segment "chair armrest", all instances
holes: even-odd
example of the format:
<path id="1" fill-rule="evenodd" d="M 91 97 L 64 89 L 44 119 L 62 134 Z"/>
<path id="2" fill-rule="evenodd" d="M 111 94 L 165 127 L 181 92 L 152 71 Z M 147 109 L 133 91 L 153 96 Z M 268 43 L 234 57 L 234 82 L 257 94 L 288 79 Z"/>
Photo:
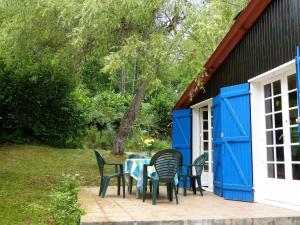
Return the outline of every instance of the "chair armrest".
<path id="1" fill-rule="evenodd" d="M 205 165 L 195 165 L 191 164 L 190 167 L 201 167 Z"/>
<path id="2" fill-rule="evenodd" d="M 109 165 L 113 166 L 117 165 L 118 166 L 123 166 L 123 164 L 119 163 L 105 163 L 105 165 Z"/>
<path id="3" fill-rule="evenodd" d="M 115 172 L 118 173 L 119 171 L 118 167 L 120 167 L 120 173 L 122 174 L 124 172 L 123 169 L 123 164 L 119 163 L 107 163 L 104 165 L 113 166 L 115 167 Z"/>

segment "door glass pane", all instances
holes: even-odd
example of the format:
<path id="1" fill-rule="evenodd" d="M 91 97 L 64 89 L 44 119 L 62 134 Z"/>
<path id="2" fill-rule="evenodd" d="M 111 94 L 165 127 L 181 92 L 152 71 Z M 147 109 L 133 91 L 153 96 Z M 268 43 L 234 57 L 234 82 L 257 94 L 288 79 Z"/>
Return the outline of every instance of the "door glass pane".
<path id="1" fill-rule="evenodd" d="M 208 132 L 203 132 L 203 138 L 204 140 L 208 140 Z"/>
<path id="2" fill-rule="evenodd" d="M 284 148 L 282 147 L 276 147 L 276 159 L 277 163 L 279 161 L 284 161 Z"/>
<path id="3" fill-rule="evenodd" d="M 293 107 L 297 106 L 297 92 L 295 91 L 290 93 L 289 94 L 289 107 Z"/>
<path id="4" fill-rule="evenodd" d="M 282 126 L 282 113 L 279 113 L 275 114 L 275 128 L 283 127 Z"/>
<path id="5" fill-rule="evenodd" d="M 272 103 L 271 99 L 267 99 L 269 100 L 265 100 L 265 112 L 268 113 L 272 112 Z"/>
<path id="6" fill-rule="evenodd" d="M 283 144 L 283 130 L 276 130 L 275 133 L 276 137 L 275 135 L 276 140 L 276 144 Z"/>
<path id="7" fill-rule="evenodd" d="M 267 164 L 268 177 L 271 178 L 275 178 L 275 175 L 274 164 Z"/>
<path id="8" fill-rule="evenodd" d="M 268 84 L 264 86 L 264 92 L 265 98 L 272 96 L 271 95 L 271 84 Z"/>
<path id="9" fill-rule="evenodd" d="M 203 121 L 203 128 L 204 130 L 208 130 L 208 121 Z"/>
<path id="10" fill-rule="evenodd" d="M 298 145 L 294 145 L 290 147 L 292 148 L 291 149 L 292 161 L 300 161 L 300 146 Z"/>
<path id="11" fill-rule="evenodd" d="M 284 164 L 277 164 L 277 178 L 281 179 L 285 179 L 285 171 Z"/>
<path id="12" fill-rule="evenodd" d="M 204 151 L 208 151 L 208 142 L 204 142 L 203 145 Z"/>
<path id="13" fill-rule="evenodd" d="M 267 115 L 266 118 L 266 129 L 270 129 L 273 128 L 272 115 Z"/>
<path id="14" fill-rule="evenodd" d="M 296 75 L 294 74 L 289 76 L 288 77 L 288 90 L 291 90 L 296 89 Z"/>
<path id="15" fill-rule="evenodd" d="M 281 93 L 281 84 L 280 80 L 273 82 L 273 95 L 277 95 Z"/>
<path id="16" fill-rule="evenodd" d="M 208 111 L 203 111 L 203 119 L 206 120 L 208 119 Z"/>
<path id="17" fill-rule="evenodd" d="M 268 147 L 267 150 L 267 161 L 274 161 L 274 152 L 273 147 Z"/>
<path id="18" fill-rule="evenodd" d="M 266 133 L 267 145 L 272 145 L 273 143 L 273 131 L 267 131 Z"/>
<path id="19" fill-rule="evenodd" d="M 294 127 L 290 128 L 291 143 L 298 143 L 298 134 L 297 127 Z"/>
<path id="20" fill-rule="evenodd" d="M 274 98 L 274 110 L 276 111 L 280 111 L 282 108 L 281 96 Z"/>
<path id="21" fill-rule="evenodd" d="M 296 124 L 297 114 L 298 110 L 297 112 L 297 109 L 292 109 L 292 111 L 291 109 L 289 113 L 290 117 L 290 124 L 292 125 Z"/>
<path id="22" fill-rule="evenodd" d="M 300 180 L 300 164 L 294 164 L 292 165 L 292 169 L 293 179 L 296 180 Z"/>

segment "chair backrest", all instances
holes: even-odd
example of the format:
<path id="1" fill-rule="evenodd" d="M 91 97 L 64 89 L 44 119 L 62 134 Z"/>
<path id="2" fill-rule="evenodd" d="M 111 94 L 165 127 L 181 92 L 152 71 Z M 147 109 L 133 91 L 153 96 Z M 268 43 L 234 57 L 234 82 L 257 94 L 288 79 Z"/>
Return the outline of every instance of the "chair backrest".
<path id="1" fill-rule="evenodd" d="M 159 180 L 163 182 L 170 182 L 174 181 L 174 177 L 179 167 L 182 166 L 183 158 L 182 153 L 175 149 L 167 149 L 158 152 L 151 158 L 150 165 L 154 165 L 155 168 L 158 175 Z"/>
<path id="2" fill-rule="evenodd" d="M 145 156 L 141 154 L 129 154 L 127 158 L 130 159 L 141 159 L 145 158 Z"/>
<path id="3" fill-rule="evenodd" d="M 106 163 L 106 162 L 103 157 L 99 152 L 95 150 L 95 152 L 94 150 L 96 156 L 97 162 L 99 169 L 100 173 L 102 171 L 104 166 Z"/>
<path id="4" fill-rule="evenodd" d="M 198 157 L 194 160 L 193 165 L 197 165 L 194 167 L 196 171 L 196 175 L 199 176 L 201 176 L 203 169 L 204 166 L 206 161 L 208 160 L 208 154 L 206 153 L 204 153 Z"/>

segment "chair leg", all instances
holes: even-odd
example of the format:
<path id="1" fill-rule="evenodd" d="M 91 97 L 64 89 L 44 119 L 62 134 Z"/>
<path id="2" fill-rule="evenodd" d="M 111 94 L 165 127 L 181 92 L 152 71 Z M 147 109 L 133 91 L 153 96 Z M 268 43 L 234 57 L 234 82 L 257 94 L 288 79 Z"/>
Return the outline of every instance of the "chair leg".
<path id="1" fill-rule="evenodd" d="M 103 176 L 101 176 L 100 183 L 99 196 L 101 196 L 102 191 L 103 187 L 102 189 L 103 181 Z"/>
<path id="2" fill-rule="evenodd" d="M 178 195 L 179 189 L 179 180 L 178 183 L 176 187 L 176 191 Z"/>
<path id="3" fill-rule="evenodd" d="M 152 183 L 152 191 L 153 189 L 152 196 L 152 205 L 156 205 L 157 194 L 157 190 L 156 192 L 155 189 L 156 191 L 159 184 L 159 182 L 155 180 L 153 180 Z"/>
<path id="4" fill-rule="evenodd" d="M 170 200 L 173 201 L 173 190 L 174 186 L 173 188 L 174 185 L 172 183 L 168 185 L 170 186 L 169 190 L 170 188 Z"/>
<path id="5" fill-rule="evenodd" d="M 119 177 L 117 177 L 117 194 L 120 195 L 120 182 L 121 178 Z"/>
<path id="6" fill-rule="evenodd" d="M 105 177 L 103 180 L 102 190 L 101 197 L 104 198 L 106 194 L 107 189 L 109 184 L 110 178 L 109 177 Z"/>
<path id="7" fill-rule="evenodd" d="M 184 177 L 183 184 L 183 195 L 186 196 L 187 196 L 187 177 Z"/>
<path id="8" fill-rule="evenodd" d="M 147 178 L 144 178 L 143 181 L 143 202 L 145 202 L 146 193 L 147 185 Z"/>
<path id="9" fill-rule="evenodd" d="M 122 181 L 123 193 L 123 198 L 125 198 L 125 176 L 123 173 L 121 177 Z"/>
<path id="10" fill-rule="evenodd" d="M 130 192 L 130 177 L 131 179 L 130 173 L 127 177 L 128 183 L 127 190 L 129 194 Z"/>
<path id="11" fill-rule="evenodd" d="M 167 190 L 167 196 L 170 202 L 171 200 L 172 202 L 171 195 L 172 191 L 173 191 L 170 184 L 168 183 L 166 184 Z"/>
<path id="12" fill-rule="evenodd" d="M 201 181 L 201 177 L 197 177 L 197 179 L 196 177 L 198 185 L 200 192 L 201 196 L 203 196 L 202 186 Z"/>
<path id="13" fill-rule="evenodd" d="M 150 189 L 150 193 L 152 193 L 152 181 L 150 179 L 149 183 Z M 147 191 L 147 186 L 146 189 Z M 146 183 L 146 185 L 147 185 L 147 184 Z"/>
<path id="14" fill-rule="evenodd" d="M 194 194 L 196 194 L 196 189 L 195 178 L 193 177 L 191 177 L 190 180 L 192 188 Z"/>
<path id="15" fill-rule="evenodd" d="M 175 198 L 176 200 L 176 204 L 178 204 L 178 198 L 176 190 L 176 185 L 174 184 L 172 185 L 174 189 Z M 172 193 L 172 190 L 171 191 Z"/>
<path id="16" fill-rule="evenodd" d="M 128 189 L 129 194 L 132 194 L 133 178 L 130 176 L 129 175 Z"/>

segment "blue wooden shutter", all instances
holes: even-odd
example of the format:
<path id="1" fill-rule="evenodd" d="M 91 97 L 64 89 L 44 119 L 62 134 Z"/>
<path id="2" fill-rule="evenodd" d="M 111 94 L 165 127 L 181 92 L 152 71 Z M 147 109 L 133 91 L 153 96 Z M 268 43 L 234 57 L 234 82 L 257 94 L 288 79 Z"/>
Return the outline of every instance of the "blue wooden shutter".
<path id="1" fill-rule="evenodd" d="M 253 192 L 252 188 L 253 184 L 252 177 L 252 163 L 251 140 L 250 98 L 249 93 L 249 83 L 222 88 L 220 93 L 221 103 L 222 125 L 222 150 L 223 188 L 223 195 L 225 199 L 245 201 L 253 202 Z"/>
<path id="2" fill-rule="evenodd" d="M 187 165 L 191 163 L 191 109 L 180 109 L 182 110 L 177 110 L 173 111 L 172 116 L 173 116 L 172 137 L 172 146 L 173 148 L 178 150 L 182 153 L 183 157 L 183 164 Z M 184 173 L 187 171 L 183 171 Z"/>
<path id="3" fill-rule="evenodd" d="M 212 113 L 213 112 L 213 142 L 213 158 L 214 184 L 214 192 L 216 195 L 223 196 L 223 190 L 222 183 L 223 183 L 222 179 L 223 175 L 222 166 L 222 151 L 221 126 L 222 121 L 221 116 L 221 105 L 220 96 L 218 96 L 213 99 Z"/>
<path id="4" fill-rule="evenodd" d="M 299 143 L 300 141 L 300 125 L 299 121 L 300 115 L 300 62 L 299 47 L 297 47 L 296 53 L 296 57 L 295 61 L 296 65 L 296 74 L 297 88 L 297 92 L 298 108 L 298 131 Z"/>

